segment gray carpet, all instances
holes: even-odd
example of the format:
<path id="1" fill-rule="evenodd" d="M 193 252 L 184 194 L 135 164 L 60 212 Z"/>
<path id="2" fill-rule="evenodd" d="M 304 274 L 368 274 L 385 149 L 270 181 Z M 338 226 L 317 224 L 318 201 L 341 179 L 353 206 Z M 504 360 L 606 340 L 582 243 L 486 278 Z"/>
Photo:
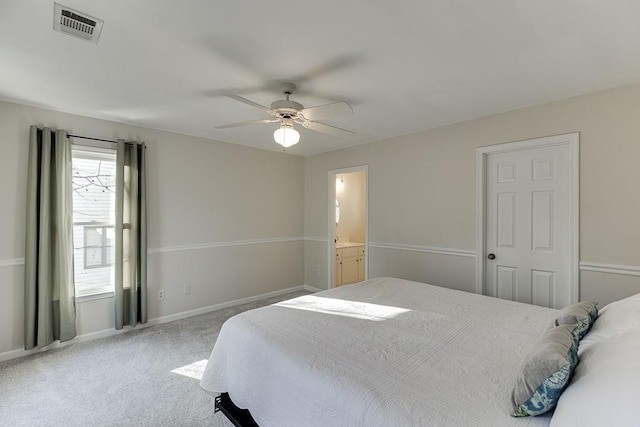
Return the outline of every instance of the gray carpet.
<path id="1" fill-rule="evenodd" d="M 223 415 L 213 413 L 213 398 L 199 387 L 199 378 L 223 322 L 230 317 L 243 311 L 309 293 L 302 291 L 168 323 L 131 331 L 124 334 L 70 346 L 0 363 L 0 426 L 232 426 Z"/>

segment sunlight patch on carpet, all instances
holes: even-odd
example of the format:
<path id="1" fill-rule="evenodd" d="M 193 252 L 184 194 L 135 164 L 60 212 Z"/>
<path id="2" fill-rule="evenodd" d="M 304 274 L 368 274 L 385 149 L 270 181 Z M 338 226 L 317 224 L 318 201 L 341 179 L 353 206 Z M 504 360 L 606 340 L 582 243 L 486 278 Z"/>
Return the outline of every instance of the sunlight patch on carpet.
<path id="1" fill-rule="evenodd" d="M 197 361 L 191 364 L 176 368 L 170 372 L 173 373 L 196 379 L 201 380 L 204 371 L 207 364 L 208 359 L 202 359 L 204 360 Z"/>

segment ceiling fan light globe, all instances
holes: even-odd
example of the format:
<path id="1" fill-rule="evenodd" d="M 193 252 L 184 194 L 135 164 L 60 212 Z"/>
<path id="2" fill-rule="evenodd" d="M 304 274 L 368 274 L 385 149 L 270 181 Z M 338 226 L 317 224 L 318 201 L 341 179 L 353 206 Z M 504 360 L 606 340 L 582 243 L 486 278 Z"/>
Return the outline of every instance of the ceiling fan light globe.
<path id="1" fill-rule="evenodd" d="M 275 131 L 273 136 L 275 141 L 276 142 L 286 148 L 290 147 L 298 143 L 300 139 L 300 135 L 298 131 L 291 127 L 286 126 L 282 126 Z"/>

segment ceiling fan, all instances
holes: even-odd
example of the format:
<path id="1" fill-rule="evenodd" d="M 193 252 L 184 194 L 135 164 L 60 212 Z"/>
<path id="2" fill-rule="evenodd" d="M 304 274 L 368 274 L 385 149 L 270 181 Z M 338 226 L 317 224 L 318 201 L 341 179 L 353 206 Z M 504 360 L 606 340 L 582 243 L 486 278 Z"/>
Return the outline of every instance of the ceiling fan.
<path id="1" fill-rule="evenodd" d="M 316 121 L 321 120 L 352 117 L 354 113 L 352 108 L 346 101 L 338 102 L 307 108 L 301 104 L 289 99 L 290 95 L 295 91 L 296 87 L 294 83 L 284 82 L 279 86 L 287 99 L 274 101 L 269 108 L 237 95 L 224 94 L 228 97 L 259 109 L 274 117 L 269 119 L 255 120 L 217 126 L 216 129 L 223 129 L 256 124 L 280 122 L 280 126 L 274 133 L 274 140 L 285 148 L 298 144 L 300 137 L 299 132 L 293 128 L 295 122 L 305 128 L 324 133 L 338 138 L 349 139 L 356 134 L 351 131 Z"/>

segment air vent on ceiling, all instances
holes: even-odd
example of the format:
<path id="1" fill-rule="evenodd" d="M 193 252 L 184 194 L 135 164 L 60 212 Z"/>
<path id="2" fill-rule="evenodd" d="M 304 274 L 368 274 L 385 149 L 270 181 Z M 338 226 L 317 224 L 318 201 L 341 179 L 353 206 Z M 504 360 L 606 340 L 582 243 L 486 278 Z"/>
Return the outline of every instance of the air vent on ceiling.
<path id="1" fill-rule="evenodd" d="M 90 16 L 86 14 L 54 2 L 54 30 L 74 36 L 97 44 L 103 25 L 103 21 Z"/>

